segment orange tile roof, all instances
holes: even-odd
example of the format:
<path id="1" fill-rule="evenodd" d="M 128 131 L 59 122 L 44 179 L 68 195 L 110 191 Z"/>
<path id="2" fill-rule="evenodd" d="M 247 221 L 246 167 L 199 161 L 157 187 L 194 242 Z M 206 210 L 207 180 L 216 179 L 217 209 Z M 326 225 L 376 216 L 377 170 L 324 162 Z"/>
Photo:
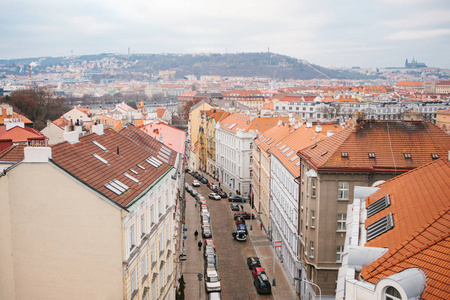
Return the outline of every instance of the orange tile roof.
<path id="1" fill-rule="evenodd" d="M 21 119 L 20 120 L 20 121 L 26 124 L 33 124 L 33 122 L 24 116 L 15 112 L 12 113 L 12 117 L 11 115 L 7 115 L 7 111 L 6 108 L 4 108 L 0 107 L 1 111 L 0 120 L 0 125 L 4 125 L 4 119 L 15 118 Z"/>
<path id="2" fill-rule="evenodd" d="M 66 129 L 65 128 L 68 124 L 69 126 L 71 122 L 61 117 L 53 121 L 53 125 L 54 124 L 62 129 Z"/>
<path id="3" fill-rule="evenodd" d="M 155 111 L 157 114 L 157 118 L 161 119 L 163 116 L 166 110 L 166 109 L 159 108 L 161 109 L 156 109 L 156 111 Z"/>
<path id="4" fill-rule="evenodd" d="M 264 151 L 268 151 L 271 147 L 273 147 L 284 138 L 288 135 L 291 130 L 293 129 L 286 125 L 277 125 L 262 133 L 258 134 L 254 141 L 256 145 Z"/>
<path id="5" fill-rule="evenodd" d="M 324 139 L 328 136 L 323 132 L 316 133 L 313 128 L 307 128 L 305 124 L 296 129 L 291 129 L 290 133 L 287 137 L 283 138 L 281 142 L 276 147 L 272 147 L 269 151 L 289 170 L 294 177 L 300 176 L 300 166 L 295 166 L 301 159 L 296 155 L 299 150 L 312 145 L 319 139 Z M 288 158 L 285 156 L 289 154 Z M 285 144 L 286 146 L 282 148 Z M 289 150 L 285 150 L 289 148 Z"/>
<path id="6" fill-rule="evenodd" d="M 400 81 L 396 83 L 395 86 L 400 87 L 421 87 L 423 86 L 422 82 L 414 81 Z"/>
<path id="7" fill-rule="evenodd" d="M 273 110 L 274 108 L 274 103 L 272 102 L 268 102 L 264 104 L 261 109 L 268 109 Z"/>
<path id="8" fill-rule="evenodd" d="M 281 121 L 285 123 L 286 125 L 289 121 L 289 117 L 260 117 L 253 119 L 248 126 L 244 131 L 244 132 L 248 132 L 253 129 L 256 133 L 260 132 L 264 132 L 271 128 L 275 126 Z"/>
<path id="9" fill-rule="evenodd" d="M 28 141 L 30 139 L 45 139 L 46 137 L 42 133 L 35 129 L 27 127 L 23 127 L 17 126 L 14 127 L 9 130 L 6 130 L 6 126 L 0 126 L 0 139 L 11 139 L 13 143 L 24 143 Z"/>
<path id="10" fill-rule="evenodd" d="M 450 136 L 430 121 L 417 122 L 407 121 L 371 121 L 365 121 L 355 130 L 349 127 L 318 143 L 314 149 L 306 148 L 299 151 L 299 155 L 306 159 L 311 165 L 317 169 L 329 170 L 350 169 L 364 171 L 396 171 L 403 172 L 420 166 L 432 161 L 431 154 L 437 154 L 441 157 L 447 156 L 447 152 L 450 148 Z M 404 153 L 411 154 L 411 159 L 405 159 Z M 369 158 L 367 153 L 375 153 L 375 158 Z M 349 157 L 342 157 L 341 152 L 347 153 Z"/>
<path id="11" fill-rule="evenodd" d="M 138 128 L 159 141 L 162 135 L 162 140 L 163 144 L 174 150 L 179 153 L 185 154 L 185 148 L 186 132 L 184 131 L 169 125 L 162 122 L 155 123 L 154 122 L 138 127 Z"/>
<path id="12" fill-rule="evenodd" d="M 20 144 L 18 145 L 14 145 L 7 148 L 0 152 L 0 161 L 15 162 L 23 160 L 24 156 L 24 148 L 28 145 L 24 144 Z"/>
<path id="13" fill-rule="evenodd" d="M 422 299 L 450 299 L 450 291 L 448 284 L 450 280 L 450 223 L 450 161 L 445 157 L 391 179 L 380 185 L 380 189 L 366 200 L 366 206 L 389 194 L 391 202 L 390 206 L 377 213 L 366 220 L 366 227 L 376 221 L 392 212 L 394 219 L 394 227 L 390 230 L 367 242 L 364 246 L 375 247 L 386 247 L 390 250 L 377 260 L 362 269 L 361 276 L 366 280 L 375 284 L 378 280 L 402 271 L 408 268 L 417 267 L 423 270 L 427 275 L 427 283 L 425 291 L 422 295 Z"/>
<path id="14" fill-rule="evenodd" d="M 152 154 L 130 140 L 111 129 L 106 128 L 103 135 L 91 134 L 80 137 L 79 142 L 72 145 L 66 142 L 52 146 L 52 161 L 63 169 L 82 182 L 96 190 L 122 207 L 125 207 L 133 201 L 153 183 L 170 169 L 170 165 L 163 162 L 161 167 L 155 168 L 144 160 L 152 156 Z M 115 178 L 131 188 L 119 196 L 104 186 Z M 122 174 L 126 172 L 130 174 L 141 182 L 140 184 L 133 181 Z M 109 166 L 93 156 L 94 152 L 110 163 Z M 96 141 L 110 151 L 105 151 L 96 146 L 92 141 Z M 128 170 L 131 168 L 139 173 L 138 176 Z M 144 166 L 146 170 L 140 169 L 137 164 Z M 116 151 L 119 146 L 119 156 Z"/>
<path id="15" fill-rule="evenodd" d="M 245 130 L 248 126 L 250 122 L 250 117 L 246 115 L 236 113 L 232 113 L 220 123 L 221 128 L 228 131 L 236 133 L 238 129 Z"/>
<path id="16" fill-rule="evenodd" d="M 214 118 L 216 123 L 219 122 L 229 116 L 231 114 L 228 112 L 226 112 L 222 110 L 214 109 L 213 108 L 208 111 L 207 111 L 206 115 L 210 118 Z"/>
<path id="17" fill-rule="evenodd" d="M 101 115 L 100 114 L 97 118 L 98 121 L 106 127 L 107 126 L 110 128 L 114 129 L 117 133 L 122 127 L 122 123 L 121 120 L 118 120 L 107 116 Z"/>
<path id="18" fill-rule="evenodd" d="M 450 81 L 441 81 L 435 84 L 438 86 L 443 85 L 450 85 Z"/>

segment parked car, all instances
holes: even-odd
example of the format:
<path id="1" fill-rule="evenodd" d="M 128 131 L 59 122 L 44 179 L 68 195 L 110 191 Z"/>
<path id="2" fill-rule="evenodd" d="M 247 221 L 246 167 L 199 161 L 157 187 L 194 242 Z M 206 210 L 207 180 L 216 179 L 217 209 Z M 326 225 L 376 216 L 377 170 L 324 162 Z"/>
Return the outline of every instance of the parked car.
<path id="1" fill-rule="evenodd" d="M 255 278 L 261 275 L 262 274 L 266 274 L 265 271 L 265 269 L 261 267 L 256 267 L 252 269 L 252 274 L 254 278 Z"/>
<path id="2" fill-rule="evenodd" d="M 210 218 L 209 215 L 204 214 L 204 215 L 199 216 L 201 217 L 201 219 L 202 225 L 205 220 L 209 222 L 210 222 Z"/>
<path id="3" fill-rule="evenodd" d="M 213 270 L 217 271 L 216 265 L 214 263 L 210 262 L 211 263 L 206 263 L 205 266 L 205 276 L 208 271 L 213 271 Z"/>
<path id="4" fill-rule="evenodd" d="M 221 198 L 218 194 L 214 193 L 211 193 L 207 196 L 211 199 L 216 200 L 221 200 Z"/>
<path id="5" fill-rule="evenodd" d="M 236 225 L 237 226 L 238 226 L 242 224 L 245 225 L 245 221 L 244 218 L 240 217 L 238 217 L 238 219 L 237 217 L 235 221 Z"/>
<path id="6" fill-rule="evenodd" d="M 214 239 L 206 239 L 205 238 L 204 243 L 205 248 L 206 246 L 210 246 L 214 248 L 215 250 L 215 244 L 213 240 Z"/>
<path id="7" fill-rule="evenodd" d="M 271 294 L 271 286 L 269 280 L 266 275 L 267 274 L 261 274 L 261 275 L 256 277 L 254 280 L 254 285 L 256 289 L 259 294 Z"/>
<path id="8" fill-rule="evenodd" d="M 237 232 L 233 232 L 232 235 L 233 236 L 235 240 L 240 241 L 246 241 L 246 233 L 243 231 L 235 231 Z"/>
<path id="9" fill-rule="evenodd" d="M 212 292 L 208 294 L 208 300 L 219 300 L 223 299 L 221 297 L 221 293 L 219 292 Z"/>
<path id="10" fill-rule="evenodd" d="M 227 193 L 221 190 L 220 190 L 216 192 L 221 198 L 227 198 L 228 197 Z"/>
<path id="11" fill-rule="evenodd" d="M 185 173 L 189 173 L 192 171 L 188 168 L 185 168 Z"/>
<path id="12" fill-rule="evenodd" d="M 239 211 L 234 214 L 234 219 L 238 218 L 236 217 L 241 217 L 245 219 L 250 219 L 252 217 L 254 220 L 255 218 L 255 216 L 253 214 L 245 212 L 246 211 Z"/>
<path id="13" fill-rule="evenodd" d="M 245 224 L 241 224 L 237 226 L 238 231 L 244 231 L 246 235 L 247 233 L 248 235 L 248 231 L 247 228 Z"/>
<path id="14" fill-rule="evenodd" d="M 201 204 L 207 204 L 207 203 L 206 199 L 202 196 L 203 199 L 200 199 L 199 202 Z"/>
<path id="15" fill-rule="evenodd" d="M 220 279 L 218 275 L 217 271 L 208 271 L 206 274 L 205 280 L 206 290 L 208 293 L 213 292 L 217 292 L 221 290 Z"/>
<path id="16" fill-rule="evenodd" d="M 254 268 L 255 267 L 261 267 L 260 261 L 258 257 L 248 257 L 247 259 L 247 263 L 248 267 L 250 270 Z"/>
<path id="17" fill-rule="evenodd" d="M 210 212 L 207 210 L 203 210 L 200 212 L 200 216 L 203 217 L 211 218 L 210 217 Z"/>
<path id="18" fill-rule="evenodd" d="M 208 180 L 204 177 L 203 176 L 200 180 L 201 183 L 206 184 L 208 183 Z"/>
<path id="19" fill-rule="evenodd" d="M 210 186 L 209 187 L 212 191 L 216 191 L 218 188 L 218 186 L 214 184 L 213 184 Z"/>
<path id="20" fill-rule="evenodd" d="M 233 197 L 229 197 L 228 200 L 228 201 L 233 202 L 245 202 L 245 199 L 239 196 L 231 196 Z"/>
<path id="21" fill-rule="evenodd" d="M 202 237 L 205 238 L 211 238 L 212 236 L 212 232 L 210 227 L 208 226 L 202 226 Z"/>
<path id="22" fill-rule="evenodd" d="M 208 182 L 207 185 L 208 188 L 212 187 L 211 186 L 211 185 L 215 185 L 216 184 L 212 182 Z"/>
<path id="23" fill-rule="evenodd" d="M 198 191 L 194 189 L 192 189 L 191 193 L 190 191 L 191 196 L 195 197 L 196 196 L 198 195 Z"/>
<path id="24" fill-rule="evenodd" d="M 209 218 L 202 218 L 202 220 L 201 225 L 204 226 L 210 226 L 210 222 Z"/>
<path id="25" fill-rule="evenodd" d="M 193 189 L 190 185 L 186 183 L 185 188 L 186 191 L 191 194 L 191 193 Z"/>
<path id="26" fill-rule="evenodd" d="M 207 257 L 209 255 L 214 255 L 214 256 L 216 255 L 215 250 L 212 246 L 204 246 L 204 256 Z"/>
<path id="27" fill-rule="evenodd" d="M 206 201 L 204 197 L 202 196 L 204 195 L 199 194 L 195 197 L 197 201 L 205 200 Z"/>
<path id="28" fill-rule="evenodd" d="M 240 208 L 239 204 L 232 203 L 230 206 L 230 209 L 233 211 L 239 211 L 240 209 Z"/>
<path id="29" fill-rule="evenodd" d="M 197 180 L 193 180 L 192 185 L 194 187 L 199 187 L 200 186 L 200 182 Z"/>
<path id="30" fill-rule="evenodd" d="M 214 264 L 212 265 L 216 266 L 216 271 L 217 269 L 216 260 L 216 256 L 214 255 L 208 255 L 206 256 L 205 257 L 205 266 L 207 266 L 209 264 Z"/>

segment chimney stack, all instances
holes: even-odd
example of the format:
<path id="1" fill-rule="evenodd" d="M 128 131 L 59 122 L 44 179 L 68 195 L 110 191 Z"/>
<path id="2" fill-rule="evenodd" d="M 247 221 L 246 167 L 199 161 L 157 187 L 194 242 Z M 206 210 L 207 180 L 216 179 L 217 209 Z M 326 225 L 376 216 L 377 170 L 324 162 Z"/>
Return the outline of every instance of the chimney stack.
<path id="1" fill-rule="evenodd" d="M 353 130 L 356 130 L 363 122 L 366 118 L 366 114 L 364 112 L 360 111 L 356 111 L 353 116 L 353 120 L 352 118 L 353 124 Z"/>
<path id="2" fill-rule="evenodd" d="M 52 152 L 50 147 L 32 147 L 28 146 L 24 148 L 24 158 L 23 162 L 40 163 L 45 163 L 49 161 L 49 160 L 52 156 Z"/>
<path id="3" fill-rule="evenodd" d="M 96 133 L 98 135 L 103 135 L 104 133 L 104 129 L 103 124 L 99 124 L 95 125 L 92 125 L 91 129 L 91 133 Z"/>
<path id="4" fill-rule="evenodd" d="M 333 135 L 335 133 L 331 130 L 328 130 L 327 133 L 327 137 L 329 137 Z"/>

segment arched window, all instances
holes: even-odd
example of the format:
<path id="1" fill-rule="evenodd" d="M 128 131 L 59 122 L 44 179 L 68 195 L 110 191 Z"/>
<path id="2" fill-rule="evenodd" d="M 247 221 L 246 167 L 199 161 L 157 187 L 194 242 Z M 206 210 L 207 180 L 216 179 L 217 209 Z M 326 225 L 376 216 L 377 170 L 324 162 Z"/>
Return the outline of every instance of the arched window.
<path id="1" fill-rule="evenodd" d="M 390 286 L 386 288 L 385 293 L 385 300 L 402 300 L 401 296 L 398 290 L 391 286 Z"/>

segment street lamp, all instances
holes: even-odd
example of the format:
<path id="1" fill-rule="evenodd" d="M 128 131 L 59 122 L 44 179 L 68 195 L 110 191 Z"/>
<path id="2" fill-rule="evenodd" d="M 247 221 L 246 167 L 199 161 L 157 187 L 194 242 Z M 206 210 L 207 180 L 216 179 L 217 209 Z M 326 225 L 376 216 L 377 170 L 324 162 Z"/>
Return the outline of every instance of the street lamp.
<path id="1" fill-rule="evenodd" d="M 319 299 L 321 300 L 321 291 L 320 287 L 316 284 L 312 282 L 307 280 L 308 279 L 297 278 L 299 277 L 294 277 L 294 280 L 299 280 L 297 281 L 303 282 L 303 281 L 307 283 L 311 284 L 317 287 L 319 291 Z"/>

